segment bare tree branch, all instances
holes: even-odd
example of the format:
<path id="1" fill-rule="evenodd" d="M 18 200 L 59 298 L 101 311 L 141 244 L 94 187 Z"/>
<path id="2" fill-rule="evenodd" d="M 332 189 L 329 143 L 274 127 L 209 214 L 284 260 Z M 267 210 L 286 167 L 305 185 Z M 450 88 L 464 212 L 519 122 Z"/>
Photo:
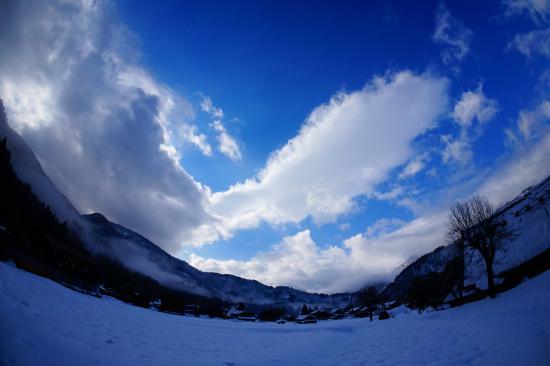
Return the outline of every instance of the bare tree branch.
<path id="1" fill-rule="evenodd" d="M 498 254 L 503 255 L 506 253 L 506 246 L 508 242 L 514 240 L 517 235 L 515 231 L 509 227 L 503 216 L 485 196 L 479 195 L 475 195 L 468 201 L 456 203 L 451 209 L 447 226 L 447 235 L 462 253 L 464 256 L 468 248 L 474 250 L 472 251 L 479 253 L 485 264 L 489 295 L 495 297 L 494 280 L 494 265 L 501 257 L 496 258 Z"/>

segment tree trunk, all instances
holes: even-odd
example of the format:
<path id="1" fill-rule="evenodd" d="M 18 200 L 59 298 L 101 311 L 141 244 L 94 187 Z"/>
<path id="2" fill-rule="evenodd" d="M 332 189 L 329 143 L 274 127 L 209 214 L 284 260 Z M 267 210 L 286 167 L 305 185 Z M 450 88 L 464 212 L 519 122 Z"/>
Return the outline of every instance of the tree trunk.
<path id="1" fill-rule="evenodd" d="M 372 306 L 373 305 L 369 304 L 369 312 L 370 320 L 372 323 L 373 319 L 373 311 Z"/>
<path id="2" fill-rule="evenodd" d="M 486 270 L 487 275 L 488 293 L 491 298 L 495 298 L 496 297 L 494 285 L 494 276 L 493 265 L 493 261 L 488 258 L 485 258 Z"/>

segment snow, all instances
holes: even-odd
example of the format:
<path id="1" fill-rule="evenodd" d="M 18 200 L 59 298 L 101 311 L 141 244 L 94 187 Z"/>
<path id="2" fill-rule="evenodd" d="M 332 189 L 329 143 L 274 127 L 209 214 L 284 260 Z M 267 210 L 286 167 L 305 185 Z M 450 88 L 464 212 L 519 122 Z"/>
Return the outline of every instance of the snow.
<path id="1" fill-rule="evenodd" d="M 348 319 L 303 325 L 291 323 L 282 324 L 256 323 L 177 316 L 131 306 L 110 298 L 99 299 L 72 291 L 51 281 L 25 272 L 5 263 L 0 263 L 0 364 L 41 365 L 45 364 L 104 365 L 136 364 L 175 365 L 353 365 L 455 365 L 460 364 L 477 365 L 550 365 L 550 272 L 546 272 L 491 300 L 485 300 L 454 309 L 421 313 L 396 310 L 399 316 L 388 320 Z"/>
<path id="2" fill-rule="evenodd" d="M 508 244 L 504 253 L 500 253 L 495 262 L 495 273 L 501 273 L 518 265 L 550 248 L 550 177 L 536 186 L 527 188 L 524 192 L 506 205 L 502 213 L 505 221 L 509 223 L 511 228 L 516 232 L 517 236 L 513 242 Z M 464 285 L 472 283 L 481 289 L 487 289 L 487 283 L 485 273 L 485 267 L 480 256 L 475 255 L 467 270 L 467 278 Z"/>
<path id="3" fill-rule="evenodd" d="M 412 310 L 407 307 L 403 305 L 399 305 L 401 306 L 395 308 L 388 311 L 392 317 L 395 317 L 404 315 L 408 315 Z"/>

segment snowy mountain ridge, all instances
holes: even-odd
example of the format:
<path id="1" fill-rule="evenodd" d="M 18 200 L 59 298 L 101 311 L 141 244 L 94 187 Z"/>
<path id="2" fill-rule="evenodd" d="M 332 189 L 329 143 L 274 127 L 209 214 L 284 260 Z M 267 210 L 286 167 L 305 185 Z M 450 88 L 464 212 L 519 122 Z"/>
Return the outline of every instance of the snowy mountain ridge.
<path id="1" fill-rule="evenodd" d="M 498 275 L 519 265 L 550 248 L 550 176 L 541 182 L 524 190 L 515 198 L 501 206 L 497 213 L 502 216 L 507 223 L 517 234 L 515 240 L 509 243 L 506 248 L 506 253 L 502 253 L 495 264 L 495 274 Z M 410 288 L 414 280 L 420 277 L 443 272 L 449 262 L 459 254 L 453 245 L 445 245 L 437 248 L 431 252 L 422 256 L 402 270 L 384 290 L 385 295 L 391 298 L 398 298 L 406 293 Z M 465 274 L 465 285 L 473 284 L 480 289 L 486 289 L 483 264 L 479 257 L 475 257 L 470 261 L 466 263 Z"/>
<path id="2" fill-rule="evenodd" d="M 87 223 L 84 236 L 96 245 L 97 249 L 115 256 L 122 262 L 131 269 L 139 271 L 156 279 L 164 285 L 209 297 L 216 297 L 222 299 L 229 299 L 234 302 L 299 306 L 304 303 L 328 306 L 339 306 L 348 302 L 349 294 L 326 295 L 314 294 L 284 286 L 273 287 L 265 285 L 255 280 L 251 280 L 232 275 L 200 271 L 187 263 L 170 255 L 146 238 L 120 225 L 108 221 L 103 215 L 96 213 L 82 216 Z"/>

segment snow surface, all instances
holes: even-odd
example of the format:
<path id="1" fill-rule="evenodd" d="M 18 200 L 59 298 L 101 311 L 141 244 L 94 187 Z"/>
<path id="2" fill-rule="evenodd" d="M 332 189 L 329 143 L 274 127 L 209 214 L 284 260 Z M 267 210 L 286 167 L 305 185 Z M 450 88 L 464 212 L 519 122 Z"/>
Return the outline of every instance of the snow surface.
<path id="1" fill-rule="evenodd" d="M 507 244 L 504 252 L 497 255 L 494 268 L 496 274 L 511 269 L 532 258 L 550 247 L 550 177 L 537 185 L 526 189 L 517 197 L 505 205 L 502 215 L 505 220 L 517 235 L 513 242 Z M 466 271 L 466 285 L 472 283 L 481 289 L 487 289 L 487 284 L 484 264 L 479 253 L 476 253 Z"/>
<path id="2" fill-rule="evenodd" d="M 176 316 L 131 306 L 110 298 L 100 299 L 74 292 L 51 281 L 17 269 L 13 265 L 0 262 L 0 364 L 45 365 L 110 365 L 133 364 L 176 365 L 370 365 L 550 365 L 550 272 L 545 273 L 492 300 L 486 300 L 449 310 L 419 314 L 398 309 L 399 316 L 388 320 L 371 322 L 367 319 L 347 319 L 306 325 L 258 323 Z"/>

